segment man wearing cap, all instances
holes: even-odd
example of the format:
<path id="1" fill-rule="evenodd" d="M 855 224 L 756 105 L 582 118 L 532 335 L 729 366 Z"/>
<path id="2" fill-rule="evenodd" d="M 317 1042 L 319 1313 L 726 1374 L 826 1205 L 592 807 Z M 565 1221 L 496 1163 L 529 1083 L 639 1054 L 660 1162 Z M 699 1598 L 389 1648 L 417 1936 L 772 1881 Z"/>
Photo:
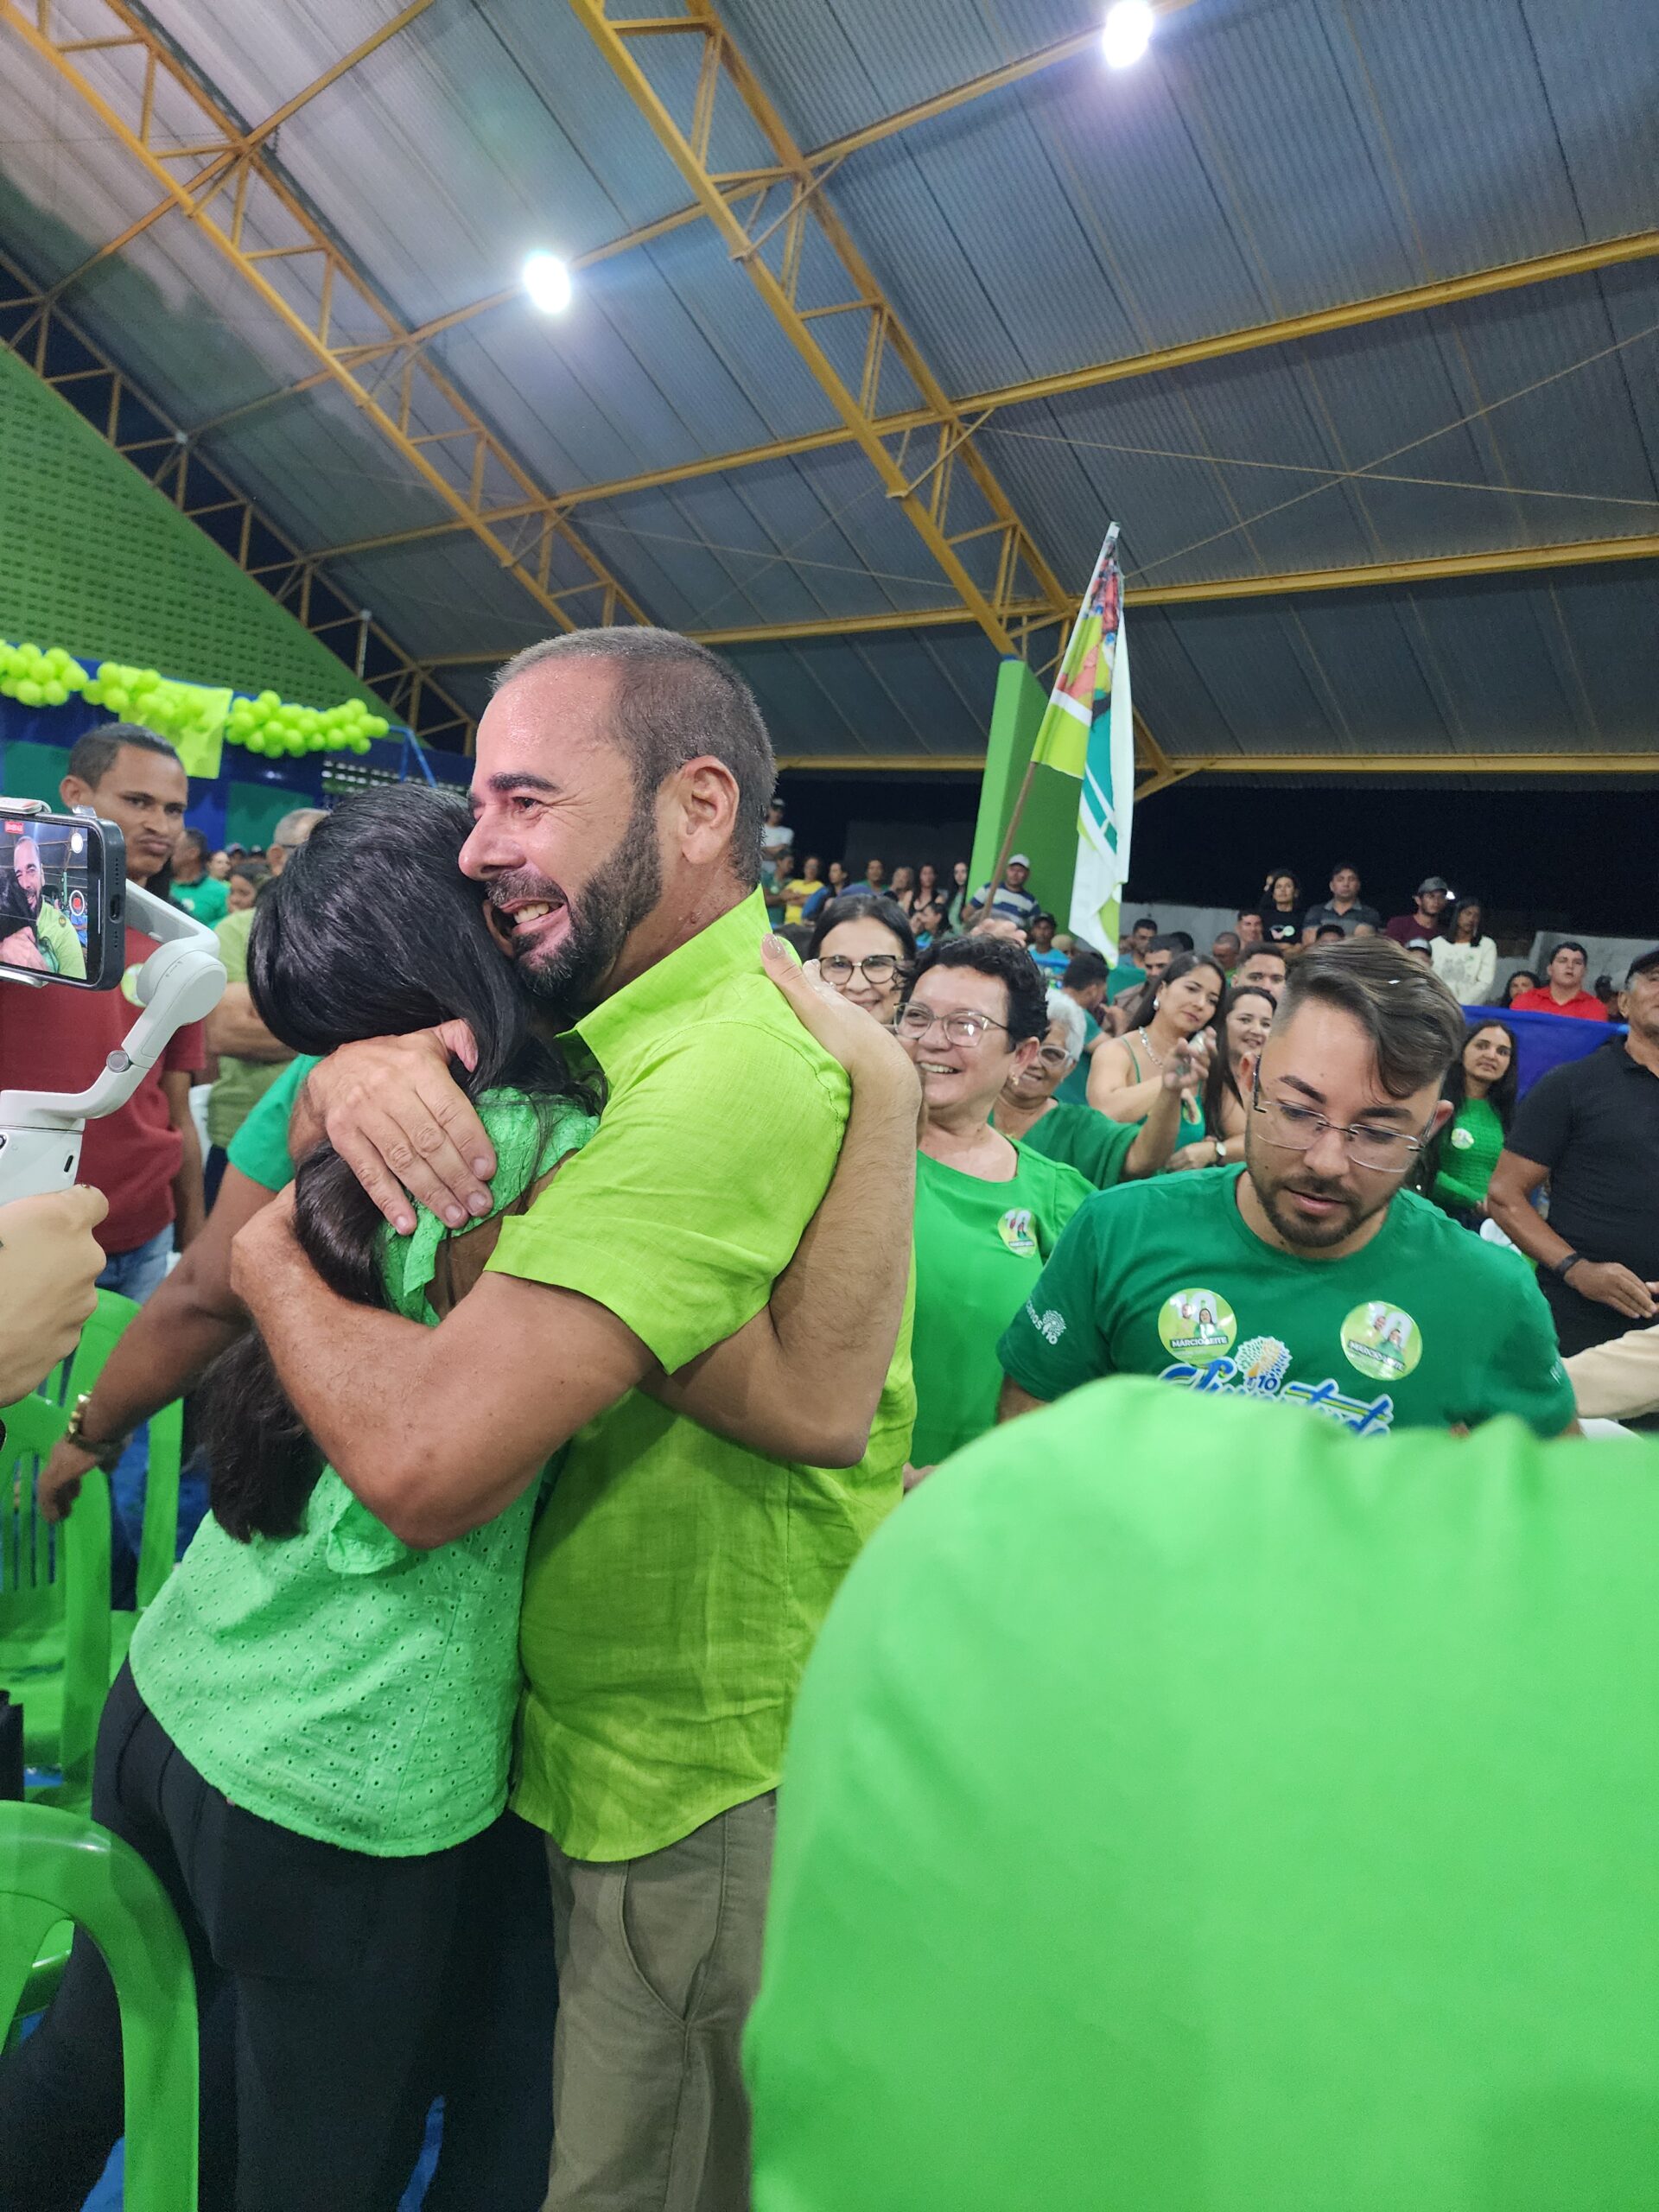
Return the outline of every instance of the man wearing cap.
<path id="1" fill-rule="evenodd" d="M 988 911 L 991 918 L 1011 921 L 1029 934 L 1034 918 L 1040 909 L 1039 900 L 1026 889 L 1030 869 L 1029 856 L 1017 852 L 1007 861 L 1003 881 L 997 886 L 993 898 L 989 885 L 982 887 L 969 903 L 970 918 Z"/>
<path id="2" fill-rule="evenodd" d="M 1444 879 L 1432 874 L 1420 884 L 1414 895 L 1414 912 L 1389 918 L 1383 932 L 1408 950 L 1415 938 L 1429 943 L 1443 934 L 1451 887 Z"/>
<path id="3" fill-rule="evenodd" d="M 1488 1214 L 1518 1248 L 1535 1260 L 1563 1353 L 1569 1357 L 1659 1318 L 1659 946 L 1633 962 L 1619 1004 L 1629 1033 L 1544 1075 L 1522 1100 L 1488 1188 Z M 1531 1195 L 1548 1179 L 1551 1208 L 1548 1223 L 1534 1210 Z"/>

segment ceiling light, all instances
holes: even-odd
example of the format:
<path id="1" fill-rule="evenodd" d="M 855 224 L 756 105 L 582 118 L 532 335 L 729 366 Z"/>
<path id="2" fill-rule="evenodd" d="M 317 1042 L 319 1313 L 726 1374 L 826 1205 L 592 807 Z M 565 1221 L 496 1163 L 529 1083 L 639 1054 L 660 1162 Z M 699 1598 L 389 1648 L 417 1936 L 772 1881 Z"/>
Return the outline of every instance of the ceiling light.
<path id="1" fill-rule="evenodd" d="M 1105 19 L 1102 34 L 1102 48 L 1104 60 L 1114 68 L 1128 67 L 1141 60 L 1147 50 L 1155 24 L 1154 10 L 1147 0 L 1116 0 Z"/>
<path id="2" fill-rule="evenodd" d="M 523 283 L 532 304 L 543 314 L 561 314 L 571 304 L 572 285 L 569 266 L 555 254 L 540 249 L 527 255 L 522 271 Z"/>

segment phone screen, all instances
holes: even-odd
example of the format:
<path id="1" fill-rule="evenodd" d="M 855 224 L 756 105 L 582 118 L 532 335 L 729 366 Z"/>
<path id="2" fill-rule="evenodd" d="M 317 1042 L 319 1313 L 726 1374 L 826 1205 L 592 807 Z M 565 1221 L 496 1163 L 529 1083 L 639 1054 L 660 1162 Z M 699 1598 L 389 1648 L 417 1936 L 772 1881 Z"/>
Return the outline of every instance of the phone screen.
<path id="1" fill-rule="evenodd" d="M 119 975 L 124 951 L 124 861 L 118 836 L 94 820 L 71 815 L 0 815 L 0 973 L 22 974 L 92 988 L 105 988 Z M 107 974 L 114 956 L 114 977 Z"/>

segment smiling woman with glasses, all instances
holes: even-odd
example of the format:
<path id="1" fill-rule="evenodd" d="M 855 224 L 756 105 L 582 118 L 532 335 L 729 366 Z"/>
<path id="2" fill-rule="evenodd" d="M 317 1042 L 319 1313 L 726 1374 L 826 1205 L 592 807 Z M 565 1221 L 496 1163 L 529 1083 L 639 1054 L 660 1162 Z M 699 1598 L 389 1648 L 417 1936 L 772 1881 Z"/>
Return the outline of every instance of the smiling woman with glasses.
<path id="1" fill-rule="evenodd" d="M 1053 1094 L 1077 1065 L 1084 1049 L 1087 1026 L 1082 1007 L 1064 991 L 1054 988 L 1047 995 L 1049 1027 L 1033 1062 L 1009 1076 L 993 1109 L 993 1125 L 1004 1135 L 1049 1157 L 1075 1166 L 1097 1190 L 1155 1173 L 1168 1164 L 1179 1132 L 1182 1109 L 1182 1071 L 1173 1070 L 1143 1125 L 1118 1123 L 1086 1104 L 1062 1103 Z"/>
<path id="2" fill-rule="evenodd" d="M 899 1008 L 906 979 L 916 960 L 915 940 L 907 915 L 890 898 L 865 895 L 832 899 L 819 912 L 807 957 L 817 960 L 823 981 L 886 1025 L 891 1024 Z"/>

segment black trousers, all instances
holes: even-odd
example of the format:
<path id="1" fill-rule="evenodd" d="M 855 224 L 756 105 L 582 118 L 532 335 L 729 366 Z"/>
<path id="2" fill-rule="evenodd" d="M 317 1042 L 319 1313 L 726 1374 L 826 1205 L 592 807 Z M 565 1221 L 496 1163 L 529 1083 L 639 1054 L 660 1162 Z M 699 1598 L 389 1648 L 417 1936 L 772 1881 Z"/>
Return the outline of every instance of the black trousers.
<path id="1" fill-rule="evenodd" d="M 378 1859 L 310 1840 L 233 1806 L 191 1766 L 151 1714 L 124 1667 L 99 1727 L 92 1815 L 138 1850 L 166 1886 L 190 1944 L 201 2018 L 201 2212 L 391 2212 L 412 2171 L 433 2095 L 446 2098 L 443 2152 L 426 2202 L 429 2212 L 537 2212 L 545 2190 L 551 2134 L 551 2047 L 556 1985 L 543 1840 L 509 1814 L 469 1843 L 416 1859 Z M 123 2129 L 121 2046 L 114 1990 L 98 1950 L 78 1932 L 62 1985 L 40 2027 L 0 2064 L 0 2204 L 9 2212 L 77 2212 Z"/>

